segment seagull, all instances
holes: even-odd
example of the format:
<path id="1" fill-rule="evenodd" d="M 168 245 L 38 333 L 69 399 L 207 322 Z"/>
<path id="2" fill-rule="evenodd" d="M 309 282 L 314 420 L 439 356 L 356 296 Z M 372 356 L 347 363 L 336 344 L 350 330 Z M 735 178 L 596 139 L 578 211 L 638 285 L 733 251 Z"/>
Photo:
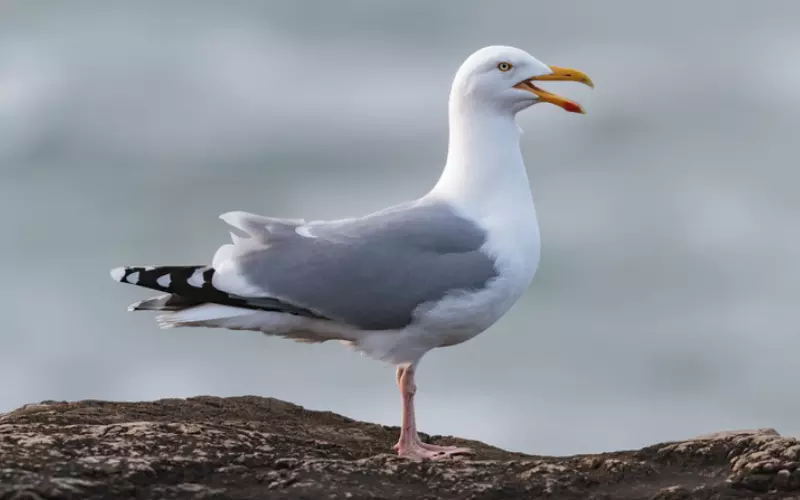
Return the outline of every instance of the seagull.
<path id="1" fill-rule="evenodd" d="M 592 81 L 581 71 L 546 65 L 523 50 L 507 46 L 487 46 L 471 54 L 457 70 L 448 96 L 449 138 L 446 162 L 436 183 L 424 196 L 359 217 L 333 220 L 282 219 L 238 211 L 226 212 L 219 217 L 236 230 L 231 232 L 232 243 L 221 245 L 208 265 L 115 267 L 110 273 L 113 280 L 163 292 L 157 296 L 130 305 L 130 311 L 158 311 L 157 322 L 161 328 L 204 327 L 254 331 L 307 343 L 340 341 L 367 356 L 394 365 L 401 398 L 401 425 L 399 439 L 394 448 L 399 456 L 417 460 L 433 460 L 473 453 L 469 448 L 435 445 L 423 442 L 418 435 L 414 409 L 415 373 L 422 357 L 432 349 L 460 344 L 487 330 L 519 300 L 532 281 L 540 261 L 540 236 L 535 208 L 520 147 L 521 130 L 515 120 L 517 113 L 538 103 L 550 103 L 572 113 L 585 113 L 579 104 L 538 87 L 540 81 L 574 81 L 593 87 Z"/>

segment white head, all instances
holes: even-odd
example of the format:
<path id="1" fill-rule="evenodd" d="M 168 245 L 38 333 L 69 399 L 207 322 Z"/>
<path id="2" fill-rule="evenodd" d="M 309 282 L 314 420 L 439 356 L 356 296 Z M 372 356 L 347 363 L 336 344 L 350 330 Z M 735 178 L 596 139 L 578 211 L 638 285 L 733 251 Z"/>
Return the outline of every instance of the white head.
<path id="1" fill-rule="evenodd" d="M 489 46 L 476 51 L 465 60 L 458 70 L 454 79 L 450 96 L 450 107 L 458 109 L 489 110 L 504 113 L 514 114 L 539 102 L 547 102 L 557 105 L 570 112 L 585 113 L 579 104 L 539 88 L 532 82 L 539 81 L 572 80 L 594 87 L 592 81 L 583 73 L 575 70 L 546 65 L 521 49 L 505 46 Z"/>

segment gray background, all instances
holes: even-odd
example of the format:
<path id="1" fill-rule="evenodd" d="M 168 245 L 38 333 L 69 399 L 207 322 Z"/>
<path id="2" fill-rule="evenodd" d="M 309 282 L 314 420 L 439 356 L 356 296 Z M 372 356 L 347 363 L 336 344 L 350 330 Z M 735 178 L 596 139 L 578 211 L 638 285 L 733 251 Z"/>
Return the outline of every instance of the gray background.
<path id="1" fill-rule="evenodd" d="M 424 2 L 36 2 L 0 2 L 0 206 L 3 223 L 0 350 L 0 412 L 41 399 L 97 398 L 135 400 L 204 394 L 272 396 L 385 424 L 399 424 L 399 402 L 391 368 L 335 345 L 308 346 L 251 333 L 200 329 L 158 330 L 151 314 L 129 314 L 124 308 L 148 292 L 112 282 L 107 269 L 118 265 L 205 263 L 228 237 L 219 213 L 237 209 L 279 216 L 317 218 L 356 215 L 423 194 L 437 178 L 446 149 L 446 98 L 453 73 L 469 52 L 488 44 L 516 44 L 547 63 L 584 70 L 598 84 L 595 91 L 571 83 L 547 87 L 586 105 L 587 117 L 543 105 L 520 115 L 524 150 L 543 233 L 543 260 L 530 292 L 498 325 L 466 344 L 430 353 L 419 368 L 418 418 L 423 431 L 466 436 L 515 450 L 554 454 L 620 449 L 727 428 L 773 426 L 786 435 L 800 432 L 798 385 L 800 238 L 797 231 L 800 131 L 800 1 L 782 1 Z"/>

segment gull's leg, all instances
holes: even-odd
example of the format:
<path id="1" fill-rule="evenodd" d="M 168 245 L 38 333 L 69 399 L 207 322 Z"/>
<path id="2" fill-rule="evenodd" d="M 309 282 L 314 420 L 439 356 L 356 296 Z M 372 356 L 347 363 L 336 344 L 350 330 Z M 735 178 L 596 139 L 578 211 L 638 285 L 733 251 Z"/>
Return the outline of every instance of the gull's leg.
<path id="1" fill-rule="evenodd" d="M 414 396 L 416 392 L 416 385 L 414 381 L 414 365 L 397 367 L 396 379 L 401 395 L 402 414 L 401 419 L 401 429 L 399 441 L 394 447 L 400 457 L 419 459 L 439 459 L 458 454 L 466 454 L 471 453 L 471 449 L 451 446 L 441 446 L 423 443 L 419 437 L 416 428 L 414 404 Z"/>

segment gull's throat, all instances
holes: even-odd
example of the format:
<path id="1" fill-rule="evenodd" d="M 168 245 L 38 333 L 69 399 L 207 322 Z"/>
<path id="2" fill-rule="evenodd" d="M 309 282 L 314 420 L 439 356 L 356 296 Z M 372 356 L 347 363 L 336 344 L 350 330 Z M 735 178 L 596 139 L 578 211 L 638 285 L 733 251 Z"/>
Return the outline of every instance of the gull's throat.
<path id="1" fill-rule="evenodd" d="M 439 180 L 433 189 L 433 193 L 461 203 L 465 203 L 475 207 L 483 207 L 487 213 L 500 203 L 504 205 L 513 199 L 520 200 L 524 204 L 531 197 L 527 175 L 520 148 L 521 131 L 511 113 L 479 111 L 473 107 L 452 105 L 449 114 L 449 138 L 447 160 Z"/>

